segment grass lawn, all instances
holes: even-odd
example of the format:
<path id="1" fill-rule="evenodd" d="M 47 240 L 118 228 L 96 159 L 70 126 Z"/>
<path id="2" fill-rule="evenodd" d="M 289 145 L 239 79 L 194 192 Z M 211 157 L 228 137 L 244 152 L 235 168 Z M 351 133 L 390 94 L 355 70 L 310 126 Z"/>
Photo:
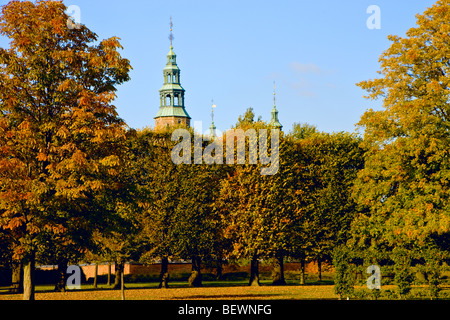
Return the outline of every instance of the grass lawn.
<path id="1" fill-rule="evenodd" d="M 129 289 L 125 291 L 126 299 L 133 300 L 195 300 L 210 299 L 214 300 L 221 299 L 239 300 L 264 299 L 337 299 L 333 292 L 333 286 L 293 286 L 275 287 L 271 286 L 251 287 L 241 287 L 236 286 L 230 287 L 212 288 L 214 287 L 190 288 L 148 289 Z M 63 293 L 47 292 L 40 292 L 36 293 L 36 300 L 120 300 L 120 291 L 116 290 L 81 290 Z M 21 295 L 0 295 L 0 299 L 21 299 Z"/>
<path id="2" fill-rule="evenodd" d="M 272 300 L 334 300 L 339 298 L 334 292 L 332 281 L 310 281 L 304 286 L 298 285 L 298 281 L 288 280 L 286 286 L 271 286 L 271 280 L 261 280 L 261 287 L 248 287 L 248 280 L 236 280 L 232 281 L 203 281 L 203 288 L 189 288 L 186 281 L 173 281 L 169 283 L 170 289 L 157 289 L 157 282 L 148 282 L 126 283 L 125 295 L 127 300 L 219 300 L 223 299 L 230 300 Z M 36 285 L 36 300 L 121 300 L 120 290 L 112 290 L 106 284 L 99 284 L 96 290 L 92 284 L 83 284 L 81 290 L 74 290 L 63 293 L 53 292 L 54 285 Z M 427 286 L 417 285 L 412 288 L 410 299 L 428 300 Z M 381 299 L 399 299 L 394 293 L 397 287 L 393 285 L 383 285 Z M 8 287 L 0 288 L 0 300 L 22 300 L 22 294 L 8 294 Z M 355 287 L 355 291 L 359 292 L 358 299 L 370 299 L 369 290 L 364 286 Z M 440 299 L 450 299 L 450 284 L 441 285 Z"/>
<path id="3" fill-rule="evenodd" d="M 188 288 L 186 282 L 170 282 L 170 289 L 157 289 L 157 283 L 133 283 L 125 284 L 126 288 L 125 294 L 127 299 L 132 300 L 201 300 L 205 299 L 209 300 L 226 299 L 234 300 L 269 299 L 336 299 L 339 297 L 334 294 L 332 285 L 312 285 L 300 286 L 297 284 L 289 283 L 285 286 L 271 286 L 269 281 L 261 281 L 261 287 L 251 287 L 247 286 L 248 281 L 238 281 L 228 282 L 212 281 L 210 282 L 204 281 L 202 288 Z M 121 299 L 120 290 L 111 290 L 105 285 L 100 285 L 95 290 L 92 285 L 82 285 L 82 289 L 63 293 L 51 292 L 54 286 L 36 286 L 36 300 L 117 300 Z M 0 300 L 21 299 L 21 295 L 12 295 L 6 293 L 6 288 L 0 288 Z"/>
<path id="4" fill-rule="evenodd" d="M 293 285 L 279 286 L 263 285 L 259 287 L 251 287 L 241 284 L 236 284 L 232 286 L 211 287 L 207 282 L 202 288 L 188 288 L 183 284 L 172 283 L 172 287 L 168 289 L 157 289 L 155 283 L 139 283 L 137 284 L 128 284 L 125 293 L 127 300 L 219 300 L 223 299 L 230 300 L 269 300 L 273 299 L 278 300 L 335 300 L 339 298 L 334 293 L 334 287 L 331 285 Z M 81 290 L 70 291 L 63 293 L 51 292 L 54 286 L 37 286 L 36 300 L 121 300 L 120 290 L 112 290 L 101 285 L 95 290 L 92 285 L 83 285 Z M 428 300 L 429 298 L 426 292 L 426 288 L 422 286 L 414 286 L 412 292 L 414 295 L 409 299 L 420 300 Z M 22 294 L 13 295 L 3 292 L 0 296 L 0 300 L 22 300 Z M 385 295 L 389 291 L 395 291 L 395 286 L 383 286 L 383 297 L 380 299 L 398 299 L 398 297 L 390 297 Z M 444 295 L 440 299 L 450 299 L 450 287 L 446 287 L 442 290 Z M 357 288 L 360 292 L 367 289 L 362 288 Z M 368 295 L 359 299 L 369 299 Z"/>

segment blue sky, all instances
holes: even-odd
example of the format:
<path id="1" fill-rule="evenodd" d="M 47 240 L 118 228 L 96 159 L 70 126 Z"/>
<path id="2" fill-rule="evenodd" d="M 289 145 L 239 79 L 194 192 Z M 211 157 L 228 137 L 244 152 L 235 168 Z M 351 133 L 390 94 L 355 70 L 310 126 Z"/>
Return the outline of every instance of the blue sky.
<path id="1" fill-rule="evenodd" d="M 415 25 L 415 14 L 421 13 L 436 1 L 426 0 L 367 0 L 269 1 L 226 0 L 221 1 L 181 0 L 164 1 L 160 0 L 64 0 L 65 5 L 77 5 L 81 11 L 81 22 L 98 34 L 100 40 L 118 35 L 124 48 L 122 55 L 130 60 L 133 67 L 130 81 L 119 87 L 115 104 L 120 115 L 130 127 L 141 128 L 154 125 L 154 119 L 159 107 L 159 91 L 163 82 L 162 72 L 169 49 L 169 17 L 172 16 L 174 25 L 174 49 L 181 72 L 181 83 L 186 91 L 186 108 L 193 121 L 203 121 L 204 131 L 209 127 L 212 98 L 217 106 L 215 113 L 215 125 L 222 131 L 230 128 L 249 106 L 254 108 L 256 114 L 268 122 L 273 104 L 273 81 L 277 82 L 277 105 L 280 121 L 288 132 L 294 122 L 306 122 L 317 126 L 319 130 L 328 132 L 347 131 L 352 132 L 364 111 L 369 108 L 379 108 L 380 103 L 363 99 L 365 92 L 355 85 L 359 81 L 377 77 L 379 55 L 391 45 L 387 39 L 388 34 L 404 35 L 407 30 Z M 377 5 L 381 10 L 381 29 L 368 30 L 366 22 L 370 15 L 366 11 L 370 5 Z M 6 46 L 7 40 L 0 38 L 0 46 Z"/>

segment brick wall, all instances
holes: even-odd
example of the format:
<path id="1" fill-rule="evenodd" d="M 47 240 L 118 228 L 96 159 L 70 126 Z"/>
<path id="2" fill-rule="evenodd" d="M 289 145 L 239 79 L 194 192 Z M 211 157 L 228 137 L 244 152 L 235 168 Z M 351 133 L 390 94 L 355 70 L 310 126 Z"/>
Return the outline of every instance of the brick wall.
<path id="1" fill-rule="evenodd" d="M 133 264 L 125 264 L 124 270 L 124 274 L 144 275 L 159 274 L 161 268 L 160 264 L 144 265 L 132 263 Z M 169 266 L 169 273 L 190 273 L 192 266 L 188 263 L 171 263 Z M 249 266 L 228 265 L 224 265 L 223 273 L 240 272 L 249 272 Z M 81 266 L 81 267 L 86 277 L 86 279 L 93 278 L 95 273 L 95 264 Z M 313 262 L 306 264 L 305 269 L 306 273 L 315 274 L 319 273 L 317 263 Z M 299 271 L 301 267 L 300 263 L 284 263 L 284 271 Z M 104 275 L 108 274 L 108 264 L 99 264 L 98 269 L 98 275 Z M 269 264 L 261 264 L 259 270 L 261 272 L 270 272 L 273 267 Z M 332 271 L 332 266 L 322 263 L 322 272 Z M 115 267 L 113 263 L 111 266 L 111 274 L 115 274 Z M 203 272 L 213 272 L 213 269 L 204 269 Z"/>
<path id="2" fill-rule="evenodd" d="M 179 117 L 163 117 L 155 119 L 155 127 L 163 127 L 168 125 L 171 126 L 181 124 L 189 127 L 190 125 L 190 120 L 189 118 Z"/>

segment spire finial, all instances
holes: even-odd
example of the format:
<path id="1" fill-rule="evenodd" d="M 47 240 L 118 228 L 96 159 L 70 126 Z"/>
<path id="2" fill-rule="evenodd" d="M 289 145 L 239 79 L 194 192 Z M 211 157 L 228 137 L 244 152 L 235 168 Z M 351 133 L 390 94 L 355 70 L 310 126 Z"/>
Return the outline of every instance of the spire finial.
<path id="1" fill-rule="evenodd" d="M 212 113 L 211 111 L 212 124 L 214 124 L 214 108 L 217 106 L 214 104 L 214 100 L 211 101 L 212 105 Z"/>
<path id="2" fill-rule="evenodd" d="M 271 120 L 269 124 L 271 126 L 278 129 L 282 130 L 283 126 L 280 123 L 278 119 L 278 112 L 276 106 L 276 85 L 274 80 L 274 94 L 273 92 L 274 98 L 274 105 L 271 114 Z"/>
<path id="3" fill-rule="evenodd" d="M 216 105 L 214 104 L 214 100 L 212 100 L 212 110 L 211 114 L 212 122 L 210 128 L 210 135 L 213 139 L 216 135 L 216 128 L 214 122 L 214 108 L 216 108 Z"/>
<path id="4" fill-rule="evenodd" d="M 172 17 L 170 17 L 170 33 L 169 37 L 170 43 L 171 48 L 172 48 L 173 38 L 174 40 L 173 31 L 173 26 Z"/>
<path id="5" fill-rule="evenodd" d="M 276 104 L 276 84 L 274 80 L 274 94 L 273 92 L 274 98 L 274 107 Z"/>

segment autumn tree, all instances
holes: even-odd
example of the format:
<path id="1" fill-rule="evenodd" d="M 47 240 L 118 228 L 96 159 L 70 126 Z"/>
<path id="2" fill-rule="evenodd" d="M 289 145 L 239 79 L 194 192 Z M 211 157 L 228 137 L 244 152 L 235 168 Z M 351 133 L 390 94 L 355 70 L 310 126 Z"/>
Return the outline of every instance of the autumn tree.
<path id="1" fill-rule="evenodd" d="M 164 128 L 148 129 L 139 130 L 131 150 L 135 169 L 133 174 L 139 196 L 135 199 L 139 206 L 138 211 L 139 219 L 142 229 L 139 236 L 143 244 L 143 250 L 140 261 L 146 263 L 150 263 L 156 260 L 161 260 L 161 270 L 159 280 L 159 288 L 168 287 L 169 275 L 169 259 L 175 259 L 192 260 L 192 273 L 189 281 L 191 286 L 201 286 L 201 271 L 202 263 L 209 261 L 216 251 L 220 237 L 217 236 L 221 230 L 213 210 L 213 198 L 217 192 L 223 166 L 176 164 L 172 161 L 172 150 L 179 141 L 172 141 L 172 133 L 179 128 L 175 127 Z M 188 131 L 190 138 L 194 136 L 193 130 L 180 126 Z M 189 144 L 188 150 L 193 149 L 193 145 Z"/>
<path id="2" fill-rule="evenodd" d="M 358 173 L 364 166 L 363 151 L 359 146 L 361 139 L 352 134 L 342 133 L 317 133 L 297 142 L 301 145 L 303 157 L 306 162 L 304 177 L 308 182 L 308 198 L 304 200 L 305 217 L 302 221 L 300 227 L 301 236 L 304 240 L 300 256 L 318 262 L 319 278 L 321 277 L 321 263 L 325 261 L 330 263 L 333 249 L 345 243 L 351 237 L 350 230 L 351 224 L 358 211 L 358 207 L 352 196 L 352 189 Z"/>
<path id="3" fill-rule="evenodd" d="M 83 258 L 87 247 L 90 247 L 90 232 L 92 228 L 83 228 L 81 226 L 71 223 L 64 223 L 67 227 L 66 231 L 62 234 L 46 230 L 40 231 L 39 238 L 39 244 L 36 248 L 36 261 L 44 265 L 56 265 L 58 269 L 56 274 L 54 291 L 62 292 L 66 291 L 67 269 L 69 263 L 76 263 Z"/>
<path id="4" fill-rule="evenodd" d="M 279 130 L 279 150 L 275 149 L 270 135 L 274 134 L 266 124 L 260 121 L 254 123 L 251 116 L 247 122 L 239 121 L 239 129 L 252 131 L 267 130 L 267 138 L 270 145 L 267 150 L 272 156 L 277 151 L 279 169 L 274 175 L 261 175 L 261 168 L 266 166 L 260 163 L 254 164 L 249 162 L 250 149 L 258 150 L 260 154 L 264 153 L 261 143 L 249 134 L 245 146 L 246 160 L 245 164 L 238 164 L 225 180 L 224 178 L 221 183 L 221 193 L 218 200 L 221 205 L 221 213 L 224 224 L 225 237 L 231 240 L 233 247 L 229 256 L 239 259 L 246 259 L 250 261 L 250 285 L 259 285 L 259 260 L 264 259 L 273 259 L 275 264 L 274 275 L 274 284 L 284 284 L 283 261 L 289 252 L 291 245 L 293 226 L 297 218 L 295 190 L 295 180 L 299 173 L 301 177 L 301 162 L 295 164 L 293 155 L 292 144 L 285 140 Z"/>
<path id="5" fill-rule="evenodd" d="M 68 17 L 65 13 L 66 8 L 62 2 L 41 0 L 36 2 L 24 1 L 13 1 L 1 8 L 0 25 L 0 34 L 10 39 L 10 48 L 0 50 L 0 208 L 2 213 L 1 228 L 12 231 L 19 245 L 14 248 L 14 258 L 22 261 L 24 266 L 24 299 L 34 299 L 33 273 L 36 254 L 44 231 L 62 235 L 71 229 L 70 225 L 87 226 L 102 220 L 101 212 L 92 212 L 90 205 L 97 195 L 107 189 L 115 188 L 114 177 L 120 164 L 120 147 L 116 142 L 125 137 L 124 122 L 118 117 L 115 107 L 111 104 L 115 97 L 116 86 L 128 80 L 129 62 L 121 57 L 117 49 L 121 48 L 118 37 L 97 42 L 97 35 L 83 25 L 72 29 L 67 26 Z"/>
<path id="6" fill-rule="evenodd" d="M 169 259 L 173 257 L 173 233 L 175 222 L 175 211 L 180 200 L 179 187 L 179 177 L 176 165 L 172 162 L 170 152 L 173 145 L 170 128 L 164 128 L 157 130 L 146 129 L 138 130 L 131 148 L 131 160 L 134 164 L 133 174 L 136 185 L 138 212 L 141 229 L 140 238 L 143 244 L 140 261 L 144 263 L 151 263 L 157 259 L 161 260 L 161 269 L 159 279 L 159 288 L 167 288 L 169 280 Z"/>
<path id="7" fill-rule="evenodd" d="M 448 215 L 448 200 L 449 186 L 446 174 L 449 163 L 449 112 L 450 75 L 448 71 L 450 64 L 447 57 L 450 53 L 446 40 L 448 35 L 450 11 L 450 1 L 439 1 L 423 14 L 417 16 L 417 26 L 409 30 L 406 37 L 390 36 L 393 45 L 380 57 L 381 67 L 380 78 L 362 82 L 358 85 L 369 92 L 368 99 L 383 99 L 383 111 L 368 110 L 362 117 L 359 125 L 365 129 L 364 142 L 368 149 L 366 167 L 361 173 L 360 201 L 370 206 L 372 215 L 385 221 L 383 234 L 389 239 L 418 240 L 426 238 L 430 234 L 448 232 L 450 225 Z"/>
<path id="8" fill-rule="evenodd" d="M 382 248 L 392 253 L 392 258 L 407 269 L 413 250 L 435 246 L 447 242 L 439 240 L 448 236 L 450 229 L 450 186 L 449 182 L 450 108 L 449 100 L 450 88 L 450 70 L 448 36 L 450 28 L 450 0 L 440 0 L 422 14 L 417 15 L 416 26 L 408 30 L 405 37 L 389 36 L 392 45 L 380 57 L 381 68 L 379 78 L 361 82 L 359 86 L 368 92 L 367 99 L 381 99 L 383 103 L 382 110 L 376 111 L 371 109 L 364 113 L 359 123 L 364 132 L 364 141 L 366 164 L 364 169 L 360 172 L 355 194 L 359 204 L 366 207 L 368 212 L 359 216 L 354 227 L 355 242 L 360 246 Z M 448 247 L 443 246 L 441 250 L 448 251 Z"/>

